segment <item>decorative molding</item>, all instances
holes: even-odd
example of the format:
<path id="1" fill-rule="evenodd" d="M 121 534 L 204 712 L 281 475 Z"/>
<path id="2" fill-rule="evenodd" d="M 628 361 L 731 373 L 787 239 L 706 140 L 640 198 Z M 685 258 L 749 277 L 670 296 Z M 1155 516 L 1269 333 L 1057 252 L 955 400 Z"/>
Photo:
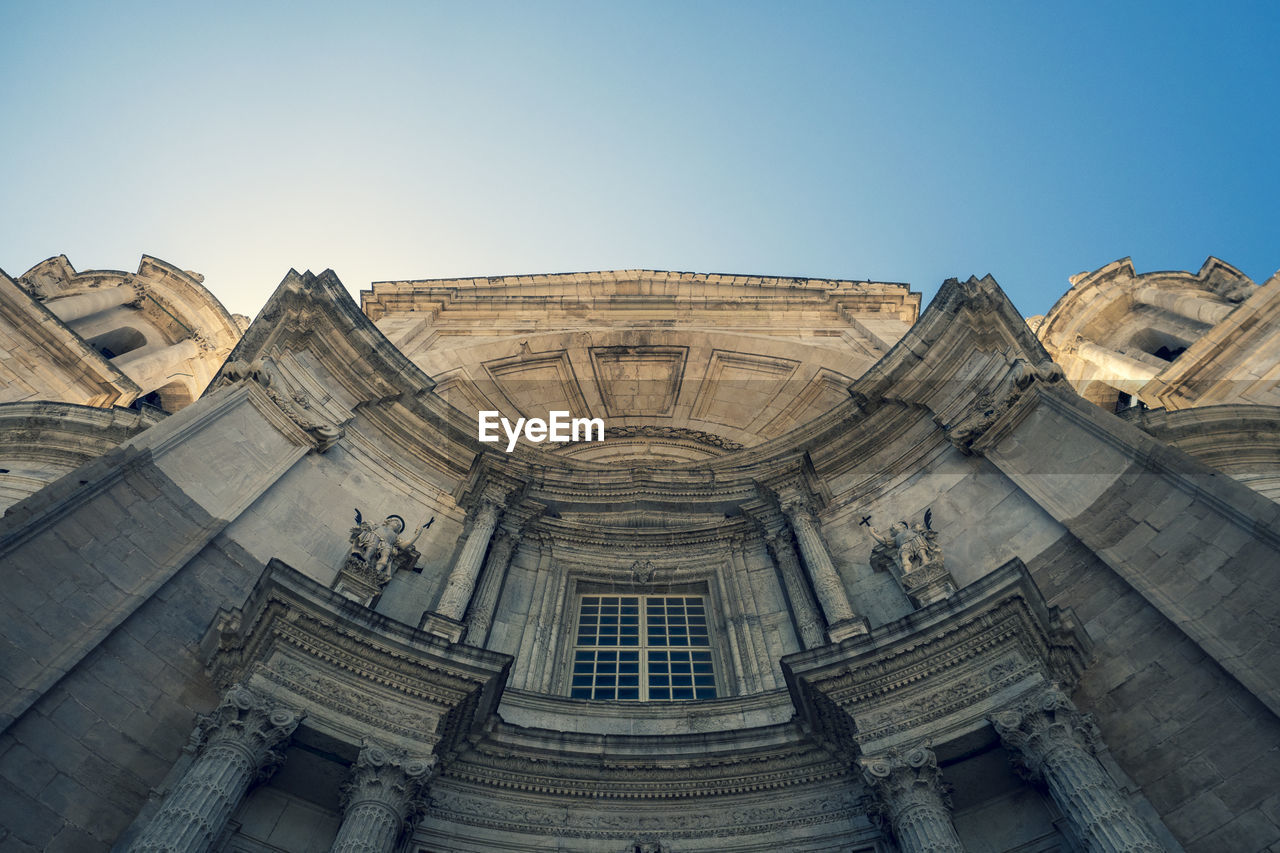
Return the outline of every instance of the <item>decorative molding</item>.
<path id="1" fill-rule="evenodd" d="M 611 838 L 641 835 L 678 836 L 684 838 L 710 838 L 746 834 L 777 832 L 792 828 L 830 823 L 848 823 L 867 816 L 867 803 L 852 793 L 828 794 L 795 802 L 709 808 L 642 810 L 635 806 L 622 806 L 616 811 L 594 808 L 585 813 L 555 805 L 526 801 L 505 800 L 501 810 L 494 810 L 492 799 L 435 786 L 429 796 L 426 815 L 434 819 L 529 835 L 556 835 L 578 838 Z"/>
<path id="2" fill-rule="evenodd" d="M 873 630 L 869 636 L 851 645 L 816 649 L 783 658 L 782 663 L 798 709 L 834 746 L 850 736 L 853 742 L 843 748 L 882 748 L 930 738 L 944 741 L 946 733 L 982 720 L 1009 697 L 1051 682 L 1075 683 L 1084 666 L 1090 646 L 1070 611 L 1047 607 L 1020 561 L 1014 560 L 946 600 L 922 609 L 897 622 Z M 856 725 L 852 733 L 846 723 L 833 722 L 834 707 L 842 710 Z"/>
<path id="3" fill-rule="evenodd" d="M 359 741 L 358 732 L 380 731 L 417 746 L 417 752 L 428 753 L 434 748 L 450 750 L 495 709 L 511 661 L 508 656 L 456 644 L 385 618 L 314 582 L 279 561 L 273 559 L 242 610 L 222 613 L 203 643 L 210 651 L 210 672 L 216 683 L 225 684 L 249 678 L 253 683 L 305 699 L 313 720 Z"/>
<path id="4" fill-rule="evenodd" d="M 938 422 L 953 445 L 963 453 L 968 454 L 975 452 L 974 444 L 1014 406 L 1033 383 L 1049 385 L 1064 381 L 1063 369 L 1051 360 L 1046 359 L 1034 365 L 1025 357 L 1008 354 L 1008 370 L 994 386 L 981 392 L 966 406 L 964 414 L 951 423 Z"/>

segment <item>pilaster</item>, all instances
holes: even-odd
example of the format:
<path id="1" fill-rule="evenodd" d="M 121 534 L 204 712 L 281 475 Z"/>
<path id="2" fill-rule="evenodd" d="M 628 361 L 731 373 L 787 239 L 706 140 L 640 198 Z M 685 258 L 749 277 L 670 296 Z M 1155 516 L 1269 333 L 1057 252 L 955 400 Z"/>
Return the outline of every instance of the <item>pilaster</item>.
<path id="1" fill-rule="evenodd" d="M 792 543 L 791 531 L 784 526 L 765 540 L 783 583 L 802 648 L 809 649 L 823 645 L 826 641 L 824 625 Z"/>
<path id="2" fill-rule="evenodd" d="M 462 549 L 449 575 L 435 611 L 446 618 L 461 622 L 469 604 L 479 576 L 483 561 L 495 529 L 501 516 L 501 503 L 487 497 L 480 500 L 475 513 L 475 518 Z"/>
<path id="3" fill-rule="evenodd" d="M 487 640 L 506 573 L 513 557 L 520 544 L 520 533 L 499 529 L 493 537 L 478 587 L 467 616 L 464 642 L 477 646 L 483 646 Z"/>

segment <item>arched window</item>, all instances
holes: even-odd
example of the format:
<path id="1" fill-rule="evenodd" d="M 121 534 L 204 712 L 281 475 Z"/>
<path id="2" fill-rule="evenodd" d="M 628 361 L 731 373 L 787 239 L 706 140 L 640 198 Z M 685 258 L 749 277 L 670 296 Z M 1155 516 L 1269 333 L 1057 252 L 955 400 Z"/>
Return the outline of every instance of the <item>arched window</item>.
<path id="1" fill-rule="evenodd" d="M 1131 344 L 1146 353 L 1166 361 L 1171 362 L 1184 352 L 1189 346 L 1188 342 L 1174 335 L 1159 329 L 1147 328 L 1136 333 L 1131 340 Z"/>
<path id="2" fill-rule="evenodd" d="M 89 345 L 106 358 L 111 359 L 146 345 L 146 339 L 141 332 L 133 328 L 125 326 L 98 335 L 88 340 Z"/>

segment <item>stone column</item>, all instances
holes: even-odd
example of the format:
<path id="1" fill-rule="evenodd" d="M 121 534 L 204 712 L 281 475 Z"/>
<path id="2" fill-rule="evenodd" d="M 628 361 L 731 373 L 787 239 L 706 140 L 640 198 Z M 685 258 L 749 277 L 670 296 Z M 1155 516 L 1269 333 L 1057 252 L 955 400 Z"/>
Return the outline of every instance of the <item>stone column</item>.
<path id="1" fill-rule="evenodd" d="M 846 592 L 819 532 L 817 522 L 809 506 L 803 499 L 793 497 L 785 501 L 782 508 L 792 527 L 829 627 L 828 634 L 832 642 L 857 633 L 865 633 L 866 629 L 862 619 L 856 616 L 848 600 Z"/>
<path id="2" fill-rule="evenodd" d="M 811 649 L 825 644 L 824 628 L 797 557 L 791 543 L 790 532 L 784 529 L 772 537 L 766 539 L 766 543 L 774 559 L 790 602 L 800 641 L 803 649 Z"/>
<path id="3" fill-rule="evenodd" d="M 467 618 L 467 629 L 463 642 L 476 646 L 483 646 L 489 633 L 504 577 L 519 542 L 518 535 L 500 529 L 493 539 L 477 591 L 472 602 Z"/>
<path id="4" fill-rule="evenodd" d="M 1098 372 L 1095 378 L 1114 388 L 1127 393 L 1137 394 L 1143 386 L 1157 375 L 1163 369 L 1135 358 L 1106 348 L 1086 340 L 1080 340 L 1063 349 L 1068 352 L 1074 352 L 1078 357 L 1097 368 Z"/>
<path id="5" fill-rule="evenodd" d="M 43 304 L 46 308 L 66 324 L 114 307 L 138 301 L 143 295 L 140 284 L 127 283 L 121 285 L 69 296 L 52 298 Z"/>
<path id="6" fill-rule="evenodd" d="M 500 516 L 501 511 L 497 503 L 488 499 L 483 499 L 475 518 L 473 526 L 449 576 L 435 612 L 457 622 L 462 621 L 477 581 L 484 557 Z"/>
<path id="7" fill-rule="evenodd" d="M 1184 291 L 1170 291 L 1152 286 L 1146 286 L 1134 291 L 1134 297 L 1141 303 L 1166 310 L 1179 316 L 1202 324 L 1215 325 L 1232 312 L 1238 306 L 1221 300 L 1215 296 Z"/>
<path id="8" fill-rule="evenodd" d="M 221 834 L 228 819 L 253 783 L 269 775 L 283 761 L 282 746 L 297 727 L 302 715 L 294 710 L 277 706 L 269 699 L 241 685 L 228 691 L 220 705 L 198 725 L 197 736 L 201 743 L 195 760 L 165 799 L 160 809 L 130 849 L 134 853 L 206 853 Z"/>
<path id="9" fill-rule="evenodd" d="M 138 384 L 144 393 L 148 393 L 167 384 L 172 375 L 181 371 L 183 362 L 200 354 L 201 350 L 200 344 L 196 340 L 188 338 L 171 345 L 157 349 L 144 349 L 134 350 L 112 359 L 111 363 L 117 367 L 131 379 Z"/>
<path id="10" fill-rule="evenodd" d="M 392 853 L 435 762 L 435 756 L 419 757 L 366 743 L 352 769 L 351 775 L 343 790 L 343 816 L 341 824 L 330 853 Z"/>
<path id="11" fill-rule="evenodd" d="M 963 853 L 963 847 L 952 822 L 949 798 L 934 753 L 929 749 L 918 748 L 904 755 L 891 755 L 867 761 L 863 766 L 864 778 L 873 791 L 882 814 L 887 818 L 901 853 Z"/>
<path id="12" fill-rule="evenodd" d="M 992 717 L 992 724 L 1006 747 L 1013 755 L 1016 767 L 1027 777 L 1044 783 L 1082 848 L 1092 853 L 1155 853 L 1165 850 L 1137 815 L 1121 791 L 1093 754 L 1096 732 L 1089 718 L 1079 713 L 1061 691 L 1050 689 L 1019 709 L 1002 712 Z"/>

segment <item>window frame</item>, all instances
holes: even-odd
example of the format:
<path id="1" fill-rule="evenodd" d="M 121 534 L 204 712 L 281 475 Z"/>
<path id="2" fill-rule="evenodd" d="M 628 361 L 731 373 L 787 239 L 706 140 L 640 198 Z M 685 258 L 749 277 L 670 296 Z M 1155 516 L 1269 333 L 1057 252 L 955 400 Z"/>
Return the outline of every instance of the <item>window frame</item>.
<path id="1" fill-rule="evenodd" d="M 683 584 L 668 589 L 601 587 L 591 584 L 580 584 L 573 591 L 572 604 L 574 613 L 564 668 L 564 692 L 571 698 L 591 702 L 624 702 L 630 704 L 709 701 L 725 697 L 723 662 L 718 652 L 714 626 L 714 599 L 704 587 L 689 589 Z M 636 698 L 599 698 L 574 696 L 575 665 L 581 653 L 612 652 L 636 652 L 639 678 Z M 637 644 L 633 645 L 580 645 L 578 641 L 582 626 L 583 609 L 586 598 L 635 598 L 638 602 Z M 689 652 L 691 675 L 697 661 L 693 661 L 693 652 L 706 653 L 706 664 L 710 665 L 711 685 L 700 685 L 713 690 L 714 696 L 697 697 L 698 684 L 687 685 L 696 695 L 689 697 L 650 698 L 650 691 L 664 686 L 650 684 L 650 676 L 662 674 L 650 672 L 650 652 Z M 689 598 L 696 598 L 701 605 L 705 622 L 706 644 L 664 645 L 649 645 L 650 603 L 660 599 L 668 601 L 674 598 L 683 598 L 687 608 Z M 595 678 L 601 674 L 593 667 L 591 688 L 596 687 Z M 665 686 L 674 693 L 676 685 L 669 684 Z"/>

